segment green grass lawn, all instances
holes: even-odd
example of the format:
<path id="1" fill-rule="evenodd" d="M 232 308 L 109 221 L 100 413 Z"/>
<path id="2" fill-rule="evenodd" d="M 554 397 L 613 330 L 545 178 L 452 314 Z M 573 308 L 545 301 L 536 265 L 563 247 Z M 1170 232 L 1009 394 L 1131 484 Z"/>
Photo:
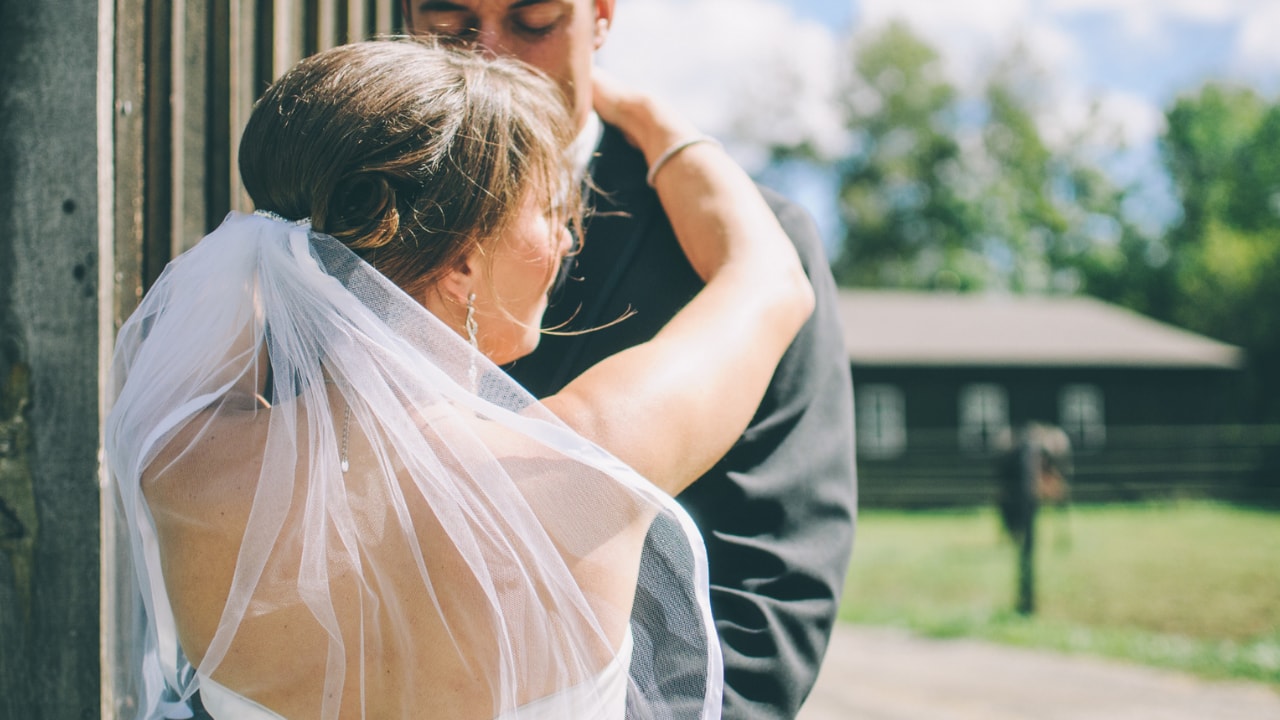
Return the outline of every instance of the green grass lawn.
<path id="1" fill-rule="evenodd" d="M 967 636 L 1026 646 L 1095 654 L 1190 671 L 1206 677 L 1259 680 L 1280 686 L 1280 514 L 1200 501 L 1162 504 L 1072 507 L 1066 514 L 1050 508 L 1040 513 L 1037 559 L 1038 612 L 1029 619 L 1013 613 L 1016 573 L 1014 545 L 1002 535 L 996 513 L 990 510 L 910 512 L 862 511 L 841 617 L 848 622 L 905 627 L 931 636 Z"/>

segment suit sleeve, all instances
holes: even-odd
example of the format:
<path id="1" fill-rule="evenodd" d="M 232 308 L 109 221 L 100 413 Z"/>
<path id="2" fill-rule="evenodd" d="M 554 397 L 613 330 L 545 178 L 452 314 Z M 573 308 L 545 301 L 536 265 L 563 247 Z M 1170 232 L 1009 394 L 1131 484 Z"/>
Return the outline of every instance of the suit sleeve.
<path id="1" fill-rule="evenodd" d="M 816 310 L 783 358 L 755 418 L 740 441 L 713 470 L 679 496 L 704 533 L 710 563 L 712 605 L 726 660 L 724 718 L 793 718 L 813 686 L 836 617 L 853 541 L 856 507 L 851 378 L 836 309 L 836 291 L 815 226 L 803 210 L 772 193 L 765 194 L 799 251 L 815 288 Z"/>

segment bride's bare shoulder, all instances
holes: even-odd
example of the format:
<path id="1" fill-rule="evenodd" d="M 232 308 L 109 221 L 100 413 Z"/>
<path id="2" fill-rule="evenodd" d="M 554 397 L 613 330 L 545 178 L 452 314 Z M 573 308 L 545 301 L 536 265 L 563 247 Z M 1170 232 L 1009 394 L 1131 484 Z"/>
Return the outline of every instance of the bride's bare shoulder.
<path id="1" fill-rule="evenodd" d="M 256 481 L 266 442 L 271 409 L 232 400 L 198 412 L 163 439 L 142 473 L 141 485 L 148 502 L 194 502 L 219 503 L 231 500 L 240 493 L 234 491 L 237 487 L 252 490 L 246 483 L 250 478 Z"/>

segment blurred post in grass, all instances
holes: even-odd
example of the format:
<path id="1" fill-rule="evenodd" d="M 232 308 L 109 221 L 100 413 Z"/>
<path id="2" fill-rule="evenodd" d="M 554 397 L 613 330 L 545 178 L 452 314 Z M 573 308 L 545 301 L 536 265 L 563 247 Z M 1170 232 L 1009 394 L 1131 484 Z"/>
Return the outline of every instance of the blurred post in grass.
<path id="1" fill-rule="evenodd" d="M 1036 525 L 1039 508 L 1042 502 L 1065 503 L 1071 464 L 1070 440 L 1060 428 L 1032 422 L 1024 427 L 1000 458 L 998 469 L 999 490 L 997 496 L 1002 521 L 1005 529 L 1017 547 L 1017 584 L 1015 610 L 1022 615 L 1032 615 L 1036 609 L 1035 551 Z"/>

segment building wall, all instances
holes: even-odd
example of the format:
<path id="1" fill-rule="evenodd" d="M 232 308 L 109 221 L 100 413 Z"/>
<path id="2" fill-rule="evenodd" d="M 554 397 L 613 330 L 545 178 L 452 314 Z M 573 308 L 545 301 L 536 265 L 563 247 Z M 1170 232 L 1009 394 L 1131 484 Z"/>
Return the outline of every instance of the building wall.
<path id="1" fill-rule="evenodd" d="M 857 400 L 860 494 L 863 505 L 933 505 L 991 502 L 995 491 L 995 465 L 1012 432 L 1031 420 L 1064 426 L 1073 440 L 1075 468 L 1073 497 L 1079 500 L 1128 500 L 1175 494 L 1245 497 L 1256 494 L 1258 476 L 1267 456 L 1280 448 L 1280 435 L 1275 428 L 1243 426 L 1235 392 L 1237 372 L 1207 369 L 1079 368 L 918 368 L 853 367 Z M 884 429 L 885 420 L 902 424 L 902 430 Z"/>

